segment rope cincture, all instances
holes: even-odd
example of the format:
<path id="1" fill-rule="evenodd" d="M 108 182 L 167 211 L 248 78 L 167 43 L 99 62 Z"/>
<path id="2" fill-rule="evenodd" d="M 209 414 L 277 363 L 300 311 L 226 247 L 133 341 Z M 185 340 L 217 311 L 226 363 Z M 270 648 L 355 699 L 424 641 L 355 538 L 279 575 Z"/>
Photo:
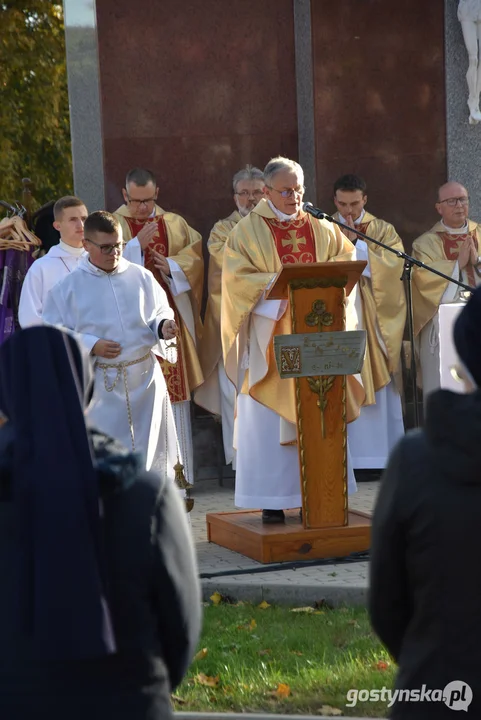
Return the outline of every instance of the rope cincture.
<path id="1" fill-rule="evenodd" d="M 132 450 L 135 451 L 135 440 L 130 399 L 127 378 L 127 368 L 131 366 L 144 362 L 152 356 L 150 350 L 147 354 L 140 358 L 135 360 L 125 362 L 111 363 L 105 363 L 96 361 L 95 366 L 103 370 L 104 380 L 104 387 L 107 392 L 112 392 L 116 386 L 122 374 L 123 376 L 128 420 L 132 446 Z M 116 369 L 117 373 L 113 383 L 109 386 L 107 375 L 107 371 L 110 369 Z"/>

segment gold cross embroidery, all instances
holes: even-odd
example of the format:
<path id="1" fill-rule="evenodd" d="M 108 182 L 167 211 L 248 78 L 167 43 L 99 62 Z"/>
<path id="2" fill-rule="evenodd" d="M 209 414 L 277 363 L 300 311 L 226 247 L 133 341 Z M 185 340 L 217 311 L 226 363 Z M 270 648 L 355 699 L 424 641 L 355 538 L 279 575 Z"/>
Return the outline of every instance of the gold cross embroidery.
<path id="1" fill-rule="evenodd" d="M 282 239 L 282 247 L 292 246 L 292 253 L 300 253 L 300 245 L 305 246 L 306 242 L 305 238 L 299 238 L 294 234 L 292 234 L 287 238 Z"/>

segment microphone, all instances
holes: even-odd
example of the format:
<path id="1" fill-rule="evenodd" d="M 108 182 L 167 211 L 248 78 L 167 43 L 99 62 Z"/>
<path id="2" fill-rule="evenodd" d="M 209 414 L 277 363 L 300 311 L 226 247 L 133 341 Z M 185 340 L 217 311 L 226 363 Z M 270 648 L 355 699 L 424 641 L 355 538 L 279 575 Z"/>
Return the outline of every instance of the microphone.
<path id="1" fill-rule="evenodd" d="M 303 211 L 308 213 L 317 219 L 321 219 L 332 220 L 330 215 L 324 212 L 320 209 L 315 207 L 312 203 L 308 202 L 304 202 L 302 206 Z"/>

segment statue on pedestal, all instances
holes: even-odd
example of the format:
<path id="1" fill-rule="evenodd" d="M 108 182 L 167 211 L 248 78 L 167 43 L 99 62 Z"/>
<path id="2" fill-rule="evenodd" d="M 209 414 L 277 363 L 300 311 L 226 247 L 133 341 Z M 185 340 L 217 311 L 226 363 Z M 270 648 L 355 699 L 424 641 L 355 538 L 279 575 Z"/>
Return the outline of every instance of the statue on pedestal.
<path id="1" fill-rule="evenodd" d="M 458 18 L 461 24 L 463 33 L 464 41 L 468 52 L 469 62 L 468 70 L 466 76 L 469 94 L 468 101 L 468 105 L 470 113 L 469 119 L 469 123 L 475 125 L 481 121 L 481 113 L 479 105 L 481 86 L 481 72 L 480 55 L 481 33 L 481 0 L 460 0 L 458 8 Z"/>

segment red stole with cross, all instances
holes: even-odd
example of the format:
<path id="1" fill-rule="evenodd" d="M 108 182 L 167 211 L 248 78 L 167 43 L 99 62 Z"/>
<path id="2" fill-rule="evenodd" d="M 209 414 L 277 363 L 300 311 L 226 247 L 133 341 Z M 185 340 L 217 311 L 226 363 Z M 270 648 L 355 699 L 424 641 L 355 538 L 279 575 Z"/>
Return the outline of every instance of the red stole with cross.
<path id="1" fill-rule="evenodd" d="M 162 216 L 158 216 L 154 219 L 150 218 L 145 221 L 141 221 L 126 217 L 132 236 L 136 237 L 147 222 L 157 222 L 158 230 L 144 252 L 144 266 L 150 270 L 167 295 L 169 304 L 174 311 L 175 321 L 178 327 L 181 328 L 179 316 L 169 288 L 164 281 L 160 272 L 155 268 L 152 251 L 155 251 L 167 258 L 169 254 L 169 243 L 166 228 Z M 178 337 L 177 344 L 177 363 L 173 364 L 164 359 L 157 356 L 163 372 L 170 397 L 172 403 L 182 402 L 191 399 L 187 385 L 182 340 Z"/>
<path id="2" fill-rule="evenodd" d="M 448 260 L 457 262 L 460 249 L 465 240 L 470 237 L 473 239 L 476 250 L 479 251 L 477 238 L 475 229 L 473 231 L 461 234 L 454 235 L 447 232 L 438 232 L 437 234 L 443 245 L 444 252 Z M 474 267 L 469 263 L 462 272 L 466 274 L 468 283 L 475 288 L 476 282 L 474 272 Z"/>
<path id="3" fill-rule="evenodd" d="M 309 216 L 305 215 L 299 219 L 284 222 L 276 219 L 268 218 L 264 219 L 271 231 L 281 263 L 284 265 L 301 263 L 305 264 L 310 263 L 314 263 L 316 259 L 316 252 L 314 236 Z"/>

